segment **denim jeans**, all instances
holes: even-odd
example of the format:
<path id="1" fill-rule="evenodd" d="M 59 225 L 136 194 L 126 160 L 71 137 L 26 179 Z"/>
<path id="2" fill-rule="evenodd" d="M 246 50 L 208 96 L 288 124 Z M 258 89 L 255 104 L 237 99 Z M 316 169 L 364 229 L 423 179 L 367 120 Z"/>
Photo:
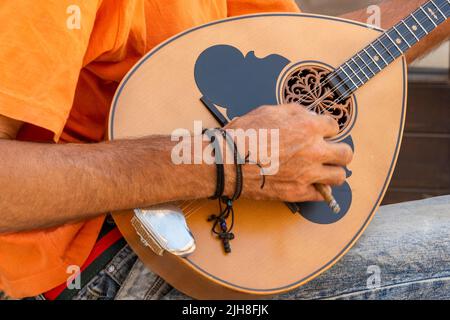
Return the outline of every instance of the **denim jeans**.
<path id="1" fill-rule="evenodd" d="M 276 297 L 274 299 L 450 299 L 450 195 L 424 200 L 381 207 L 365 232 L 357 243 L 337 264 L 321 275 L 300 288 Z M 74 299 L 164 299 L 190 299 L 172 287 L 145 267 L 127 245 L 115 257 L 108 266 L 87 284 Z"/>

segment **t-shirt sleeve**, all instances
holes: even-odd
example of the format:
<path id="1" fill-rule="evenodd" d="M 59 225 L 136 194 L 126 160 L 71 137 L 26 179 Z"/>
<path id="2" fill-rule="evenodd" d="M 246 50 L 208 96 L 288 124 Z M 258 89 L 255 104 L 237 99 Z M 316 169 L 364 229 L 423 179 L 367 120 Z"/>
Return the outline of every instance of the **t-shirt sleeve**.
<path id="1" fill-rule="evenodd" d="M 270 12 L 297 12 L 301 11 L 294 0 L 228 0 L 228 16 L 236 16 L 240 15 L 257 13 Z"/>
<path id="2" fill-rule="evenodd" d="M 80 72 L 99 4 L 97 0 L 59 0 L 49 1 L 21 0 L 19 1 L 1 1 L 0 6 L 0 114 L 18 120 L 44 128 L 53 132 L 55 141 L 58 140 L 70 113 Z"/>

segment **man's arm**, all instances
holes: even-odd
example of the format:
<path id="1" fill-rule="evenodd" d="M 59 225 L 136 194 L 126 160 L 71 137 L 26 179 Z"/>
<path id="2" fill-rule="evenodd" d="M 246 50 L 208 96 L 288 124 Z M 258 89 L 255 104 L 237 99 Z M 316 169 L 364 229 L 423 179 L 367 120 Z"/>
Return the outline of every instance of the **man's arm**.
<path id="1" fill-rule="evenodd" d="M 425 0 L 385 0 L 380 4 L 381 12 L 381 20 L 382 28 L 386 29 L 390 28 L 411 13 L 421 5 L 427 1 Z M 446 21 L 409 50 L 406 54 L 407 61 L 409 63 L 431 51 L 450 37 L 450 21 Z M 365 9 L 345 14 L 341 17 L 366 23 L 367 22 L 368 14 Z"/>
<path id="2" fill-rule="evenodd" d="M 2 115 L 0 115 L 0 139 L 15 139 L 18 132 L 22 126 L 23 124 L 22 122 L 17 120 L 6 117 Z"/>
<path id="3" fill-rule="evenodd" d="M 170 158 L 172 146 L 176 143 L 170 141 L 170 137 L 153 136 L 145 139 L 81 145 L 73 144 L 64 144 L 58 145 L 4 140 L 0 141 L 0 190 L 3 198 L 0 204 L 1 217 L 0 222 L 0 232 L 11 232 L 55 226 L 70 222 L 92 218 L 101 213 L 184 199 L 206 198 L 214 193 L 215 166 L 205 165 L 174 165 Z"/>
<path id="4" fill-rule="evenodd" d="M 201 164 L 189 165 L 175 165 L 171 159 L 172 150 L 176 143 L 167 136 L 154 136 L 143 139 L 91 144 L 44 144 L 11 140 L 22 123 L 5 117 L 0 117 L 0 174 L 0 192 L 2 199 L 0 203 L 0 233 L 8 233 L 60 225 L 70 222 L 89 219 L 103 213 L 180 200 L 207 198 L 215 193 L 216 165 Z M 244 166 L 244 180 L 243 197 L 262 200 L 305 201 L 324 200 L 313 186 L 316 182 L 331 185 L 341 184 L 346 180 L 344 167 L 351 161 L 352 153 L 347 144 L 326 142 L 323 138 L 335 136 L 340 131 L 335 121 L 328 117 L 314 115 L 295 104 L 276 107 L 262 107 L 232 122 L 231 127 L 243 129 L 280 128 L 279 171 L 276 175 L 267 177 L 265 189 L 260 188 L 261 179 L 259 169 L 255 166 Z M 231 196 L 234 191 L 234 164 L 225 164 L 225 195 Z"/>

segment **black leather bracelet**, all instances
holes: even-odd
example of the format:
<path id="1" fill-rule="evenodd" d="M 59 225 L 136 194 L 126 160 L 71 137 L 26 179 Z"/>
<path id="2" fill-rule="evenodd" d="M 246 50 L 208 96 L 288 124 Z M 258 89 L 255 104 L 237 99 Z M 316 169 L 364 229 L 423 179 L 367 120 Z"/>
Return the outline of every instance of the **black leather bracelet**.
<path id="1" fill-rule="evenodd" d="M 211 232 L 215 233 L 222 242 L 225 253 L 231 253 L 231 248 L 230 241 L 234 239 L 234 235 L 232 231 L 234 224 L 234 213 L 233 202 L 237 200 L 241 195 L 243 187 L 243 178 L 242 165 L 244 162 L 240 156 L 236 144 L 231 136 L 224 129 L 218 128 L 220 129 L 210 130 L 204 130 L 204 131 L 210 139 L 212 143 L 215 143 L 215 154 L 217 169 L 217 189 L 215 194 L 211 199 L 219 198 L 219 205 L 220 213 L 217 215 L 214 214 L 208 217 L 208 221 L 214 221 Z M 216 133 L 218 132 L 224 138 L 225 142 L 233 152 L 236 171 L 235 191 L 232 197 L 223 196 L 225 180 L 222 151 L 218 142 Z M 227 220 L 230 216 L 231 214 L 231 224 L 228 225 Z M 222 201 L 226 206 L 223 210 L 222 206 Z M 211 130 L 215 133 L 211 134 Z"/>
<path id="2" fill-rule="evenodd" d="M 220 145 L 217 139 L 216 133 L 216 129 L 210 130 L 212 129 L 204 129 L 202 134 L 206 134 L 210 140 L 211 144 L 213 144 L 217 176 L 216 174 L 216 190 L 213 196 L 212 195 L 209 199 L 213 200 L 221 198 L 223 196 L 225 185 L 225 178 L 224 169 L 223 158 Z"/>
<path id="3" fill-rule="evenodd" d="M 243 178 L 242 165 L 243 161 L 240 155 L 235 142 L 229 134 L 223 129 L 218 129 L 221 131 L 222 135 L 229 146 L 233 151 L 234 161 L 235 166 L 236 170 L 235 189 L 235 191 L 232 197 L 228 198 L 227 199 L 227 200 L 236 201 L 241 196 L 243 188 Z"/>

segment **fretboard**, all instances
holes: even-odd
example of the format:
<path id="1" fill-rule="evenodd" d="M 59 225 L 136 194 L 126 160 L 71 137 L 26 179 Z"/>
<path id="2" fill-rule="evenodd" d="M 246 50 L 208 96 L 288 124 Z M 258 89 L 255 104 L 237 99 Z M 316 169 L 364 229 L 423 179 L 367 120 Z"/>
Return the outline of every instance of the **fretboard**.
<path id="1" fill-rule="evenodd" d="M 385 68 L 423 38 L 437 27 L 448 19 L 450 15 L 450 0 L 430 0 L 415 11 L 413 13 L 385 32 L 381 36 L 371 43 L 334 71 L 329 77 L 330 82 L 340 97 L 343 98 L 347 97 Z"/>

